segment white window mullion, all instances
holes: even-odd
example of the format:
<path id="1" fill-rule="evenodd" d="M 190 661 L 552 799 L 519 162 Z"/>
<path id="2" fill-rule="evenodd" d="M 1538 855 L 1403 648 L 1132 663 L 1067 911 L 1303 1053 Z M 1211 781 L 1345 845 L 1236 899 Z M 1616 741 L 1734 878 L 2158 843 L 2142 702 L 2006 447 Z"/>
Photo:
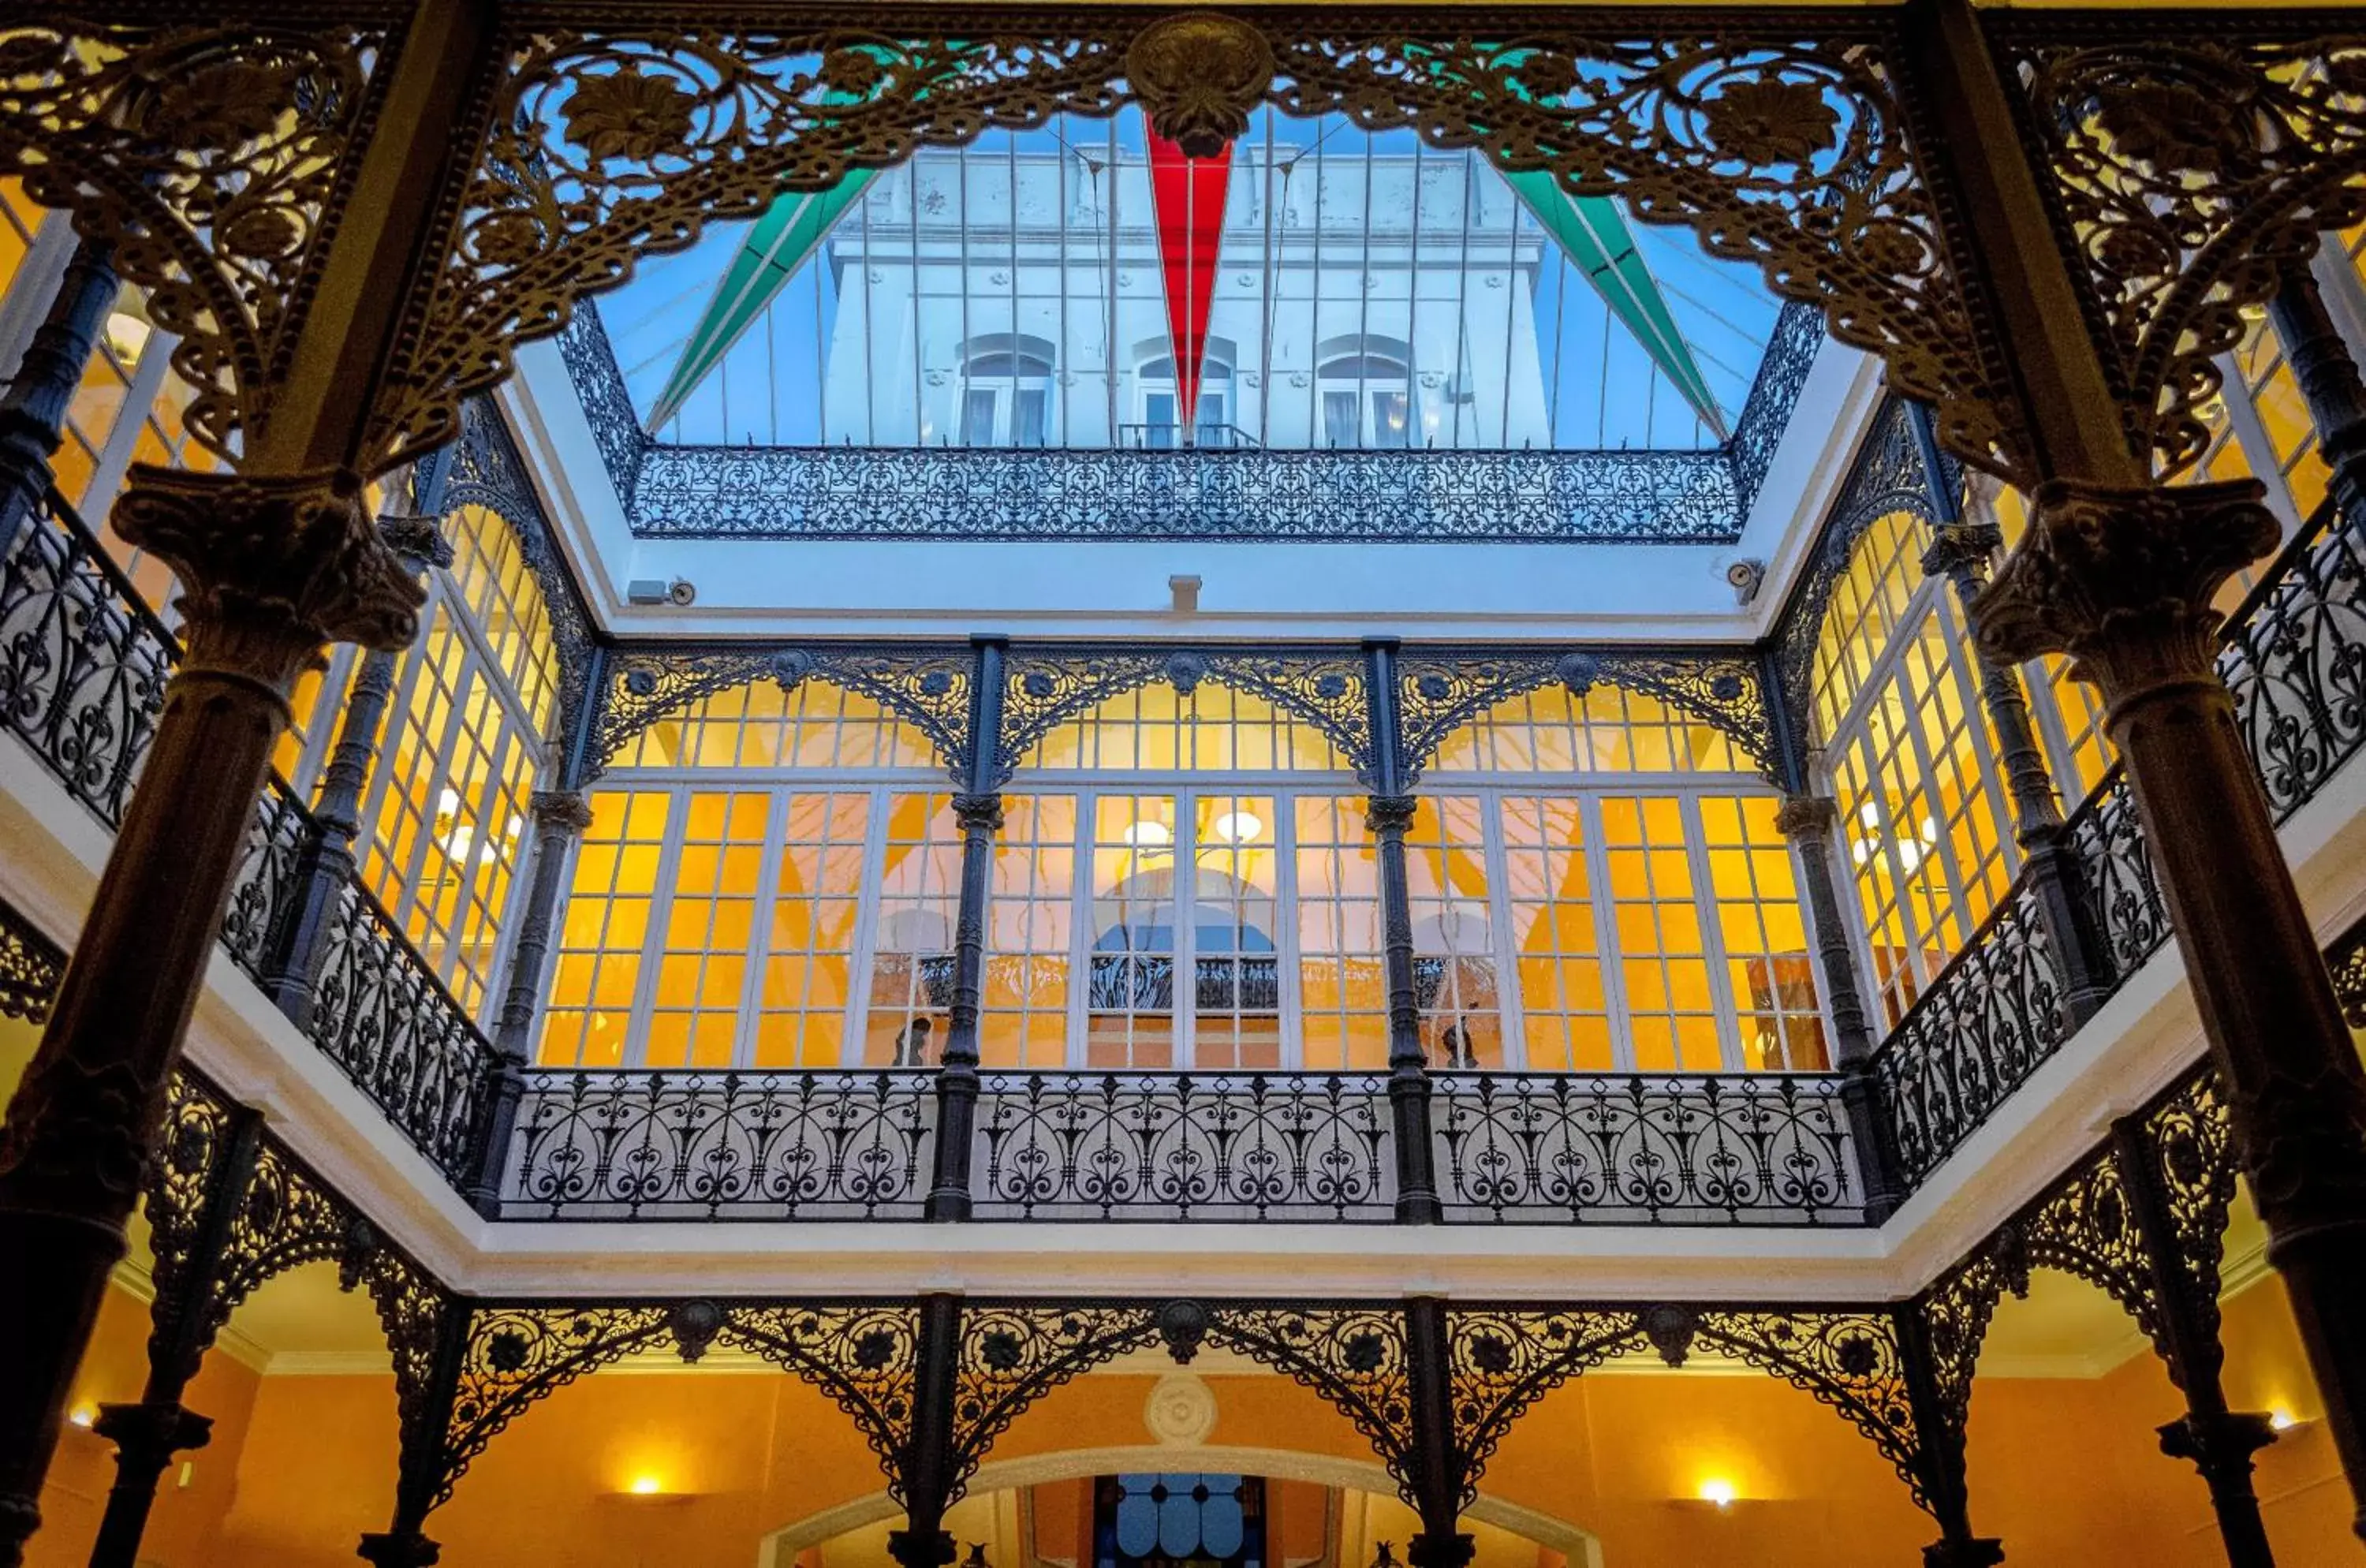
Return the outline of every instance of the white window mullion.
<path id="1" fill-rule="evenodd" d="M 670 907 L 678 876 L 681 853 L 687 829 L 693 792 L 682 788 L 672 795 L 655 885 L 650 894 L 649 924 L 644 940 L 642 962 L 625 1035 L 623 1066 L 645 1067 L 659 978 L 670 946 Z"/>
<path id="2" fill-rule="evenodd" d="M 889 836 L 892 786 L 875 785 L 870 790 L 862 862 L 864 869 L 857 901 L 857 921 L 853 939 L 842 1060 L 850 1050 L 859 1056 L 867 1052 L 868 1015 L 874 979 L 887 840 Z"/>
<path id="3" fill-rule="evenodd" d="M 2221 400 L 2227 412 L 2230 429 L 2252 474 L 2263 480 L 2266 504 L 2277 518 L 2281 540 L 2292 537 L 2304 521 L 2290 489 L 2282 461 L 2253 401 L 2254 392 L 2238 357 L 2231 352 L 2218 355 L 2213 362 L 2222 375 Z M 2283 348 L 2279 339 L 2277 347 L 2280 357 Z"/>
<path id="4" fill-rule="evenodd" d="M 421 613 L 421 635 L 400 657 L 359 810 L 361 856 L 365 863 L 377 847 L 386 791 L 392 786 L 395 754 L 414 722 L 412 697 L 420 679 L 433 679 L 425 674 L 430 659 L 430 643 L 441 604 L 440 597 L 432 592 Z"/>
<path id="5" fill-rule="evenodd" d="M 1093 856 L 1096 838 L 1095 820 L 1098 798 L 1093 791 L 1079 789 L 1073 797 L 1076 803 L 1070 901 L 1070 980 L 1065 1058 L 1072 1068 L 1086 1068 L 1090 1010 L 1091 966 L 1094 937 L 1092 909 Z"/>
<path id="6" fill-rule="evenodd" d="M 1195 1066 L 1197 984 L 1196 979 L 1196 927 L 1199 840 L 1197 815 L 1199 796 L 1195 790 L 1177 790 L 1174 796 L 1176 863 L 1179 871 L 1170 889 L 1172 932 L 1172 962 L 1174 976 L 1170 995 L 1173 1066 L 1183 1071 Z"/>
<path id="7" fill-rule="evenodd" d="M 1606 1015 L 1613 1049 L 1613 1071 L 1636 1071 L 1632 1021 L 1628 1003 L 1617 918 L 1617 903 L 1610 878 L 1600 795 L 1589 794 L 1577 796 L 1585 842 L 1592 909 L 1595 927 Z"/>
<path id="8" fill-rule="evenodd" d="M 82 500 L 88 511 L 103 514 L 124 482 L 136 448 L 169 367 L 171 350 L 180 340 L 172 333 L 152 330 L 128 380 L 125 396 L 104 439 Z M 103 327 L 94 355 L 110 355 Z"/>
<path id="9" fill-rule="evenodd" d="M 1482 824 L 1482 852 L 1489 902 L 1490 947 L 1496 964 L 1500 1034 L 1503 1043 L 1503 1066 L 1508 1071 L 1526 1071 L 1527 1066 L 1525 1028 L 1526 1005 L 1521 987 L 1517 945 L 1509 896 L 1508 853 L 1501 824 L 1501 796 L 1492 791 L 1479 795 Z"/>
<path id="10" fill-rule="evenodd" d="M 1694 888 L 1696 911 L 1700 927 L 1704 960 L 1707 966 L 1709 987 L 1718 1036 L 1721 1070 L 1734 1073 L 1747 1069 L 1740 1037 L 1738 999 L 1732 989 L 1730 966 L 1724 944 L 1720 912 L 1698 795 L 1686 792 L 1678 796 Z"/>
<path id="11" fill-rule="evenodd" d="M 1274 938 L 1277 969 L 1277 1002 L 1280 1037 L 1279 1064 L 1284 1070 L 1300 1070 L 1304 1064 L 1302 995 L 1295 823 L 1297 796 L 1275 795 L 1276 911 Z"/>
<path id="12" fill-rule="evenodd" d="M 1965 733 L 1979 773 L 1987 811 L 2000 847 L 2001 863 L 2009 877 L 2019 869 L 2020 851 L 2014 829 L 2012 807 L 1995 739 L 1990 733 L 1976 657 L 1971 652 L 1971 629 L 1957 619 L 1962 614 L 1957 604 L 1944 603 L 1938 607 L 1950 664 L 1965 705 Z M 1952 844 L 1952 835 L 1942 822 L 1942 841 Z"/>
<path id="13" fill-rule="evenodd" d="M 751 900 L 742 992 L 735 1031 L 732 1061 L 737 1066 L 752 1066 L 757 1049 L 762 1005 L 764 976 L 769 956 L 774 897 L 789 825 L 791 792 L 776 786 L 767 792 L 766 835 L 760 854 L 760 872 Z M 798 1064 L 803 1066 L 803 1046 L 801 1031 Z"/>
<path id="14" fill-rule="evenodd" d="M 1904 715 L 1903 738 L 1920 782 L 1920 792 L 1935 831 L 1935 841 L 1924 846 L 1914 868 L 1918 871 L 1935 863 L 1939 879 L 1944 885 L 1955 921 L 1968 926 L 1967 906 L 1947 823 L 1941 819 L 1944 807 L 1939 777 L 1925 735 L 1924 694 L 1913 688 L 1910 671 L 1901 671 L 1898 685 Z M 1912 910 L 1913 880 L 1906 875 L 1899 847 L 1908 833 L 1920 844 L 1919 824 L 1900 824 L 1891 818 L 1889 801 L 1876 791 L 1876 798 L 1886 822 L 1882 844 L 1899 874 L 1899 908 Z M 1911 960 L 1921 982 L 1926 984 L 1933 973 L 1924 967 L 1930 949 L 1948 945 L 1932 940 L 1947 924 L 1932 912 L 1929 932 L 1919 931 Z M 1921 924 L 1910 917 L 1910 927 Z"/>

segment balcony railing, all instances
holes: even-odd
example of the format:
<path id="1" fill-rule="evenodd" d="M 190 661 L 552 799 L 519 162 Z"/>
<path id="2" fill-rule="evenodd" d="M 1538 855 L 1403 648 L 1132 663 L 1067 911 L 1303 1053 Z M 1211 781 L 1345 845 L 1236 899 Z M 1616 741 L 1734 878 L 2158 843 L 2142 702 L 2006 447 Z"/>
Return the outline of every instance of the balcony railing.
<path id="1" fill-rule="evenodd" d="M 2279 822 L 2294 814 L 2366 744 L 2366 520 L 2344 518 L 2328 498 L 2228 617 L 2217 666 L 2234 698 L 2238 723 Z M 2050 953 L 2026 874 L 1961 953 L 1941 972 L 1875 1055 L 1873 1077 L 1899 1175 L 1918 1183 L 1968 1138 L 2068 1036 L 2069 1021 L 2061 1012 L 2058 955 Z M 2096 949 L 2089 958 L 2114 987 L 2135 974 L 2170 937 L 2170 924 L 2125 773 L 2116 765 L 2064 825 L 2079 901 Z"/>
<path id="2" fill-rule="evenodd" d="M 351 879 L 336 890 L 312 954 L 290 952 L 321 826 L 277 778 L 267 781 L 231 890 L 220 940 L 242 970 L 268 986 L 299 969 L 313 983 L 299 1017 L 310 1036 L 379 1108 L 400 1133 L 456 1183 L 472 1173 L 481 1141 L 496 1054 L 424 960 L 366 889 Z M 165 682 L 182 649 L 71 505 L 52 490 L 0 557 L 0 694 L 10 728 L 70 793 L 110 828 L 118 824 L 163 705 Z"/>
<path id="3" fill-rule="evenodd" d="M 868 1220 L 956 1210 L 984 1219 L 1381 1221 L 1403 1214 L 1410 1169 L 1433 1183 L 1448 1223 L 1851 1224 L 1865 1220 L 1862 1132 L 1883 1138 L 1882 1156 L 1910 1185 L 1928 1176 L 2058 1048 L 2071 1029 L 2058 954 L 2026 874 L 1902 1020 L 1873 1061 L 1871 1122 L 1845 1112 L 1840 1075 L 1619 1076 L 1436 1072 L 1405 1083 L 1372 1074 L 935 1074 L 927 1072 L 526 1073 L 500 1169 L 488 1170 L 501 1059 L 394 921 L 356 880 L 321 889 L 319 823 L 276 780 L 263 795 L 223 926 L 224 945 L 406 1137 L 464 1190 L 489 1179 L 503 1214 L 560 1219 L 682 1216 Z M 54 494 L 0 558 L 0 696 L 8 726 L 74 796 L 112 826 L 134 784 L 178 648 L 71 508 Z M 2323 508 L 2232 617 L 2220 666 L 2279 818 L 2297 810 L 2366 743 L 2366 536 Z M 2115 771 L 2063 828 L 2092 968 L 2121 983 L 2168 940 L 2169 921 L 2125 781 Z M 1200 958 L 1192 983 L 1200 1005 L 1262 1013 L 1277 999 L 1269 959 Z M 1171 966 L 1145 979 L 1139 956 L 1100 955 L 1090 982 L 1136 1008 L 1172 1003 Z M 942 1125 L 965 1127 L 970 1157 L 940 1161 L 934 1146 Z M 950 986 L 946 959 L 925 958 L 932 994 Z M 1426 1145 L 1408 1150 L 1396 1129 L 1426 1125 Z"/>

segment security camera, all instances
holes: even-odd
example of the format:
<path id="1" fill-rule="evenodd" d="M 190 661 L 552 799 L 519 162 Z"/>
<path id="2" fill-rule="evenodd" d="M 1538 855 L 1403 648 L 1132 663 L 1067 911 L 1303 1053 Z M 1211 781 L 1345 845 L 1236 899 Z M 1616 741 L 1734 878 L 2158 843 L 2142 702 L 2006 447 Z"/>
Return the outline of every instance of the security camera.
<path id="1" fill-rule="evenodd" d="M 1729 564 L 1726 570 L 1726 581 L 1735 590 L 1737 604 L 1746 607 L 1753 601 L 1764 578 L 1766 563 L 1758 559 L 1738 559 Z"/>
<path id="2" fill-rule="evenodd" d="M 686 579 L 675 578 L 670 582 L 667 592 L 668 600 L 676 607 L 688 607 L 695 602 L 696 591 L 694 584 Z"/>

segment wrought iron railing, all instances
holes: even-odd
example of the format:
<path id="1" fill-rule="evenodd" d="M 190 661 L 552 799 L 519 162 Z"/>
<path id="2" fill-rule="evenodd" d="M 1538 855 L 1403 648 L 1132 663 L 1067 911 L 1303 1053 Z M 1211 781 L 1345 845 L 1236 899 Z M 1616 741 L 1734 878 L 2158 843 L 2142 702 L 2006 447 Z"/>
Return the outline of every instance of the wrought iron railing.
<path id="1" fill-rule="evenodd" d="M 1865 1207 L 1839 1079 L 1832 1075 L 1599 1076 L 1444 1073 L 1433 1077 L 1432 1123 L 1439 1191 L 1448 1218 L 1500 1223 L 1847 1224 L 1862 1222 Z"/>
<path id="2" fill-rule="evenodd" d="M 162 709 L 166 681 L 180 649 L 73 507 L 53 488 L 17 529 L 0 562 L 0 710 L 8 725 L 74 796 L 110 827 L 117 825 Z"/>
<path id="3" fill-rule="evenodd" d="M 525 1078 L 501 1193 L 506 1216 L 572 1219 L 644 1218 L 909 1219 L 919 1215 L 935 1122 L 934 1074 L 884 1071 L 686 1073 L 542 1072 Z"/>
<path id="4" fill-rule="evenodd" d="M 465 1179 L 478 1156 L 495 1059 L 493 1049 L 391 919 L 357 882 L 341 888 L 314 953 L 293 956 L 287 950 L 306 863 L 321 829 L 308 809 L 275 776 L 262 793 L 227 907 L 220 940 L 239 965 L 260 981 L 285 965 L 317 975 L 309 1013 L 299 1013 L 313 1041 L 384 1111 L 394 1126 L 455 1181 Z M 153 731 L 179 645 L 72 506 L 52 490 L 0 557 L 0 697 L 10 728 L 74 797 L 109 827 L 118 824 Z"/>
<path id="5" fill-rule="evenodd" d="M 996 1073 L 985 1077 L 977 1107 L 972 1193 L 977 1218 L 1145 1220 L 1279 1219 L 1387 1221 L 1394 1215 L 1395 1186 L 1386 1077 L 1373 1075 L 1128 1073 Z"/>
<path id="6" fill-rule="evenodd" d="M 2328 498 L 2228 616 L 2217 666 L 2234 698 L 2239 726 L 2279 822 L 2301 809 L 2366 742 L 2366 519 L 2345 518 Z M 2069 1035 L 2054 959 L 2026 876 L 1906 1015 L 1874 1057 L 1873 1075 L 1884 1125 L 1900 1177 L 1917 1183 L 1965 1141 Z M 2169 941 L 2170 922 L 2128 781 L 2116 764 L 2062 828 L 2092 964 L 2112 987 L 2124 982 Z"/>

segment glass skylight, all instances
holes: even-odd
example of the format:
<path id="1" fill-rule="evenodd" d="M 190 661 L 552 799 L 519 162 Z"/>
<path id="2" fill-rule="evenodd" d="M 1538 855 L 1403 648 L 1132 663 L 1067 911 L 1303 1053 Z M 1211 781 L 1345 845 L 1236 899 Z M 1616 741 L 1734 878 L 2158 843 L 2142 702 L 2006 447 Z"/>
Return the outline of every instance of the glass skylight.
<path id="1" fill-rule="evenodd" d="M 1703 449 L 1721 442 L 1744 403 L 1779 309 L 1752 267 L 1707 258 L 1685 231 L 1628 222 L 1614 202 L 1573 202 L 1544 175 L 1508 180 L 1478 153 L 1426 148 L 1413 131 L 1365 132 L 1339 115 L 1300 120 L 1266 108 L 1223 160 L 1183 164 L 1132 107 L 1107 120 L 1065 116 L 1032 132 L 993 132 L 961 149 L 929 148 L 898 168 L 856 174 L 832 192 L 789 195 L 760 223 L 718 226 L 689 252 L 651 261 L 602 307 L 637 412 L 657 439 L 678 444 L 832 446 Z"/>

